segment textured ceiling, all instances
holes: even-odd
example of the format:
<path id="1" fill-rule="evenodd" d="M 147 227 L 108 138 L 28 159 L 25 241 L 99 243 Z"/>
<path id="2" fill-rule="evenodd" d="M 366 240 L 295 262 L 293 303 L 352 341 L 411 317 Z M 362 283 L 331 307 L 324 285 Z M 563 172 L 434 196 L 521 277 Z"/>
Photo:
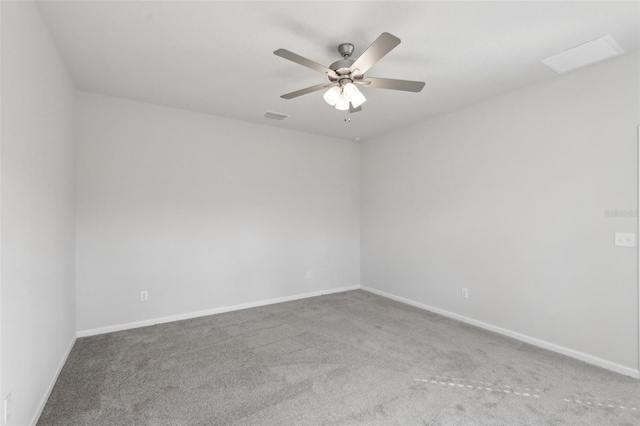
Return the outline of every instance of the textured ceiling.
<path id="1" fill-rule="evenodd" d="M 501 2 L 324 2 L 90 1 L 41 1 L 40 9 L 78 89 L 340 138 L 369 138 L 558 75 L 539 63 L 543 58 L 610 33 L 627 53 L 639 49 L 640 7 L 638 2 L 521 1 Z M 340 58 L 336 45 L 348 41 L 355 45 L 354 59 L 385 30 L 399 37 L 403 42 L 367 72 L 367 76 L 426 81 L 426 86 L 420 94 L 363 87 L 367 99 L 362 112 L 352 115 L 352 123 L 343 122 L 344 114 L 322 101 L 322 91 L 285 101 L 279 95 L 327 81 L 325 76 L 272 54 L 275 49 L 285 48 L 327 66 Z M 282 123 L 266 120 L 261 115 L 268 110 L 292 115 Z"/>

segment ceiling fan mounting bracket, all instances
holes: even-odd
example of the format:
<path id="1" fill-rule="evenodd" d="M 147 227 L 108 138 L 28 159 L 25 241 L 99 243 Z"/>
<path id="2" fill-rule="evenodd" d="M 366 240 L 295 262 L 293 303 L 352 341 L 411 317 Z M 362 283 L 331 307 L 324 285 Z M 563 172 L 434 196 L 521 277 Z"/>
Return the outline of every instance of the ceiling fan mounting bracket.
<path id="1" fill-rule="evenodd" d="M 350 43 L 343 43 L 338 46 L 338 50 L 341 56 L 345 59 L 349 59 L 349 58 L 352 54 L 354 50 L 354 45 Z"/>

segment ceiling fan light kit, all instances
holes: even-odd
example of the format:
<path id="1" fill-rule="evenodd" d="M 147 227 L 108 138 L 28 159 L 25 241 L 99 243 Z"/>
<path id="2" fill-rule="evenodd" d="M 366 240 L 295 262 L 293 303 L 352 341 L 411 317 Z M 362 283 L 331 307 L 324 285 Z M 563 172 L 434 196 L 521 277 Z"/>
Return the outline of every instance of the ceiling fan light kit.
<path id="1" fill-rule="evenodd" d="M 354 49 L 354 45 L 350 43 L 339 44 L 338 51 L 343 58 L 327 67 L 284 49 L 274 51 L 275 55 L 292 61 L 326 75 L 330 82 L 323 84 L 319 84 L 280 96 L 285 99 L 290 99 L 310 93 L 329 88 L 323 95 L 325 102 L 339 110 L 351 112 L 357 112 L 362 110 L 361 106 L 367 99 L 356 85 L 395 90 L 414 92 L 420 92 L 424 86 L 425 82 L 368 77 L 363 74 L 400 43 L 400 39 L 386 32 L 380 35 L 355 61 L 350 59 Z"/>
<path id="2" fill-rule="evenodd" d="M 343 85 L 331 87 L 323 96 L 324 100 L 330 105 L 339 110 L 349 110 L 349 102 L 355 108 L 359 107 L 366 101 L 366 97 L 361 93 L 353 83 L 349 82 Z"/>

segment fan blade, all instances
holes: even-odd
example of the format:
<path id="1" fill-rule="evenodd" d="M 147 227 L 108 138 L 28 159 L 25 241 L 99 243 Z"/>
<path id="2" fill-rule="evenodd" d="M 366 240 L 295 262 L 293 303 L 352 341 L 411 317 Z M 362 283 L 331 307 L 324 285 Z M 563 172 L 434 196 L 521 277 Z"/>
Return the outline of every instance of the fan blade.
<path id="1" fill-rule="evenodd" d="M 415 92 L 420 92 L 426 84 L 424 82 L 392 79 L 371 77 L 367 78 L 363 79 L 363 82 L 369 82 L 368 87 L 388 89 Z"/>
<path id="2" fill-rule="evenodd" d="M 320 73 L 330 75 L 335 78 L 338 78 L 337 74 L 332 70 L 324 66 L 285 49 L 279 49 L 273 52 L 275 55 L 294 62 L 309 68 Z"/>
<path id="3" fill-rule="evenodd" d="M 351 73 L 358 69 L 358 74 L 363 74 L 368 70 L 383 57 L 387 54 L 401 42 L 401 40 L 391 34 L 385 32 L 380 35 L 360 56 L 350 67 Z"/>
<path id="4" fill-rule="evenodd" d="M 310 93 L 321 90 L 324 88 L 328 88 L 334 85 L 330 83 L 324 83 L 298 90 L 299 91 L 292 92 L 281 96 L 281 98 L 286 99 L 290 99 L 304 95 Z"/>
<path id="5" fill-rule="evenodd" d="M 358 112 L 362 111 L 362 107 L 360 106 L 359 105 L 356 109 L 350 101 L 349 106 L 349 112 L 352 113 Z"/>

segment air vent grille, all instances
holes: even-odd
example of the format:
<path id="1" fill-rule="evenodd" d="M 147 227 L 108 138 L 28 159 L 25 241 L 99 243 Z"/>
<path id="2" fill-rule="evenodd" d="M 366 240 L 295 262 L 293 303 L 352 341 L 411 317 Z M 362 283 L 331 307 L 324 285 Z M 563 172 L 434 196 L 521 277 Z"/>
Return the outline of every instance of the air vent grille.
<path id="1" fill-rule="evenodd" d="M 540 61 L 558 74 L 562 74 L 624 54 L 625 53 L 612 36 L 607 35 L 600 38 L 554 55 Z"/>
<path id="2" fill-rule="evenodd" d="M 262 117 L 268 119 L 276 120 L 278 121 L 282 121 L 288 118 L 290 116 L 289 115 L 271 111 L 266 111 L 263 115 Z"/>

